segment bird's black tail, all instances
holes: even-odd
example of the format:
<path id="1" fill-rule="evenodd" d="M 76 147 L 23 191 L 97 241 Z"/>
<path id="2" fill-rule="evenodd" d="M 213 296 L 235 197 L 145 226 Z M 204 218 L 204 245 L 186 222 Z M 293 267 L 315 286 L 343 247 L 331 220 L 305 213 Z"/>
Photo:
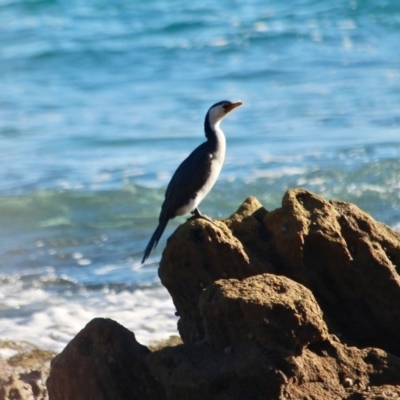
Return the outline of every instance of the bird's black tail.
<path id="1" fill-rule="evenodd" d="M 167 225 L 168 221 L 168 219 L 164 221 L 160 221 L 158 226 L 152 236 L 144 252 L 144 255 L 142 261 L 142 265 L 145 261 L 149 256 L 151 252 L 157 245 Z"/>

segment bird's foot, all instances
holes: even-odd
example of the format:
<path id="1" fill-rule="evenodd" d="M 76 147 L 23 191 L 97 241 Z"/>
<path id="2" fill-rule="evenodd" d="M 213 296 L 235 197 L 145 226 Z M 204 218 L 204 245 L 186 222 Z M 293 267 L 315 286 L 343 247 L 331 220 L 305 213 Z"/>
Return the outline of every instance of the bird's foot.
<path id="1" fill-rule="evenodd" d="M 197 208 L 195 210 L 191 211 L 191 214 L 193 214 L 193 216 L 187 219 L 189 221 L 195 219 L 200 218 L 204 219 L 208 221 L 217 227 L 219 226 L 211 219 L 211 218 L 206 215 L 202 214 Z"/>

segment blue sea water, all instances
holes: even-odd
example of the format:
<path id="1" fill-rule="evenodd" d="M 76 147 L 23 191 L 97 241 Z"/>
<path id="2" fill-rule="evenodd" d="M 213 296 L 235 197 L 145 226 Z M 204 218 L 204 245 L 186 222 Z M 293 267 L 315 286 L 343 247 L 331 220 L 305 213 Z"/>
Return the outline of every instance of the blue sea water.
<path id="1" fill-rule="evenodd" d="M 160 0 L 141 1 L 67 0 L 0 0 L 0 339 L 29 340 L 44 347 L 60 350 L 93 316 L 111 317 L 134 331 L 143 344 L 176 333 L 176 319 L 169 295 L 160 285 L 156 270 L 166 239 L 184 218 L 171 221 L 160 243 L 144 267 L 140 263 L 144 248 L 155 228 L 166 185 L 180 162 L 204 139 L 203 120 L 207 109 L 216 101 L 241 99 L 245 105 L 231 113 L 221 124 L 227 138 L 227 159 L 216 186 L 199 208 L 214 218 L 224 218 L 233 213 L 247 196 L 256 196 L 269 211 L 279 206 L 286 189 L 302 186 L 328 198 L 353 202 L 379 220 L 395 228 L 400 227 L 400 51 L 400 2 L 385 0 L 300 0 L 292 3 L 273 0 L 183 2 Z"/>

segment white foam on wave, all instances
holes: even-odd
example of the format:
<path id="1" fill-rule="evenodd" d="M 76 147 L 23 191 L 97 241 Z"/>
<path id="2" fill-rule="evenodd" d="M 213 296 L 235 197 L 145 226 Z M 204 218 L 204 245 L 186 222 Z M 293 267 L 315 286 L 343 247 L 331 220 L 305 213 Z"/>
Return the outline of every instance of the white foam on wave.
<path id="1" fill-rule="evenodd" d="M 279 178 L 285 176 L 292 176 L 304 174 L 306 173 L 307 169 L 303 167 L 297 167 L 288 166 L 277 169 L 253 169 L 252 176 L 244 182 L 248 183 L 260 178 Z"/>
<path id="2" fill-rule="evenodd" d="M 2 285 L 3 293 L 8 292 L 1 301 L 2 305 L 12 311 L 12 307 L 20 307 L 23 303 L 29 310 L 29 303 L 35 304 L 38 300 L 42 305 L 37 311 L 27 312 L 23 317 L 19 311 L 16 317 L 6 317 L 0 318 L 0 338 L 7 340 L 20 341 L 28 341 L 40 347 L 57 351 L 61 351 L 72 338 L 91 320 L 96 317 L 111 318 L 133 332 L 140 343 L 147 345 L 155 341 L 165 339 L 172 335 L 178 334 L 176 326 L 175 308 L 167 291 L 162 286 L 143 288 L 132 291 L 122 291 L 118 293 L 111 291 L 96 292 L 93 296 L 87 292 L 83 295 L 56 295 L 39 290 L 29 290 L 13 295 L 16 289 L 14 285 Z M 2 302 L 7 299 L 6 303 Z"/>
<path id="3" fill-rule="evenodd" d="M 18 350 L 14 349 L 9 349 L 11 348 L 3 347 L 5 348 L 0 348 L 0 359 L 2 359 L 6 360 L 18 354 Z"/>
<path id="4" fill-rule="evenodd" d="M 400 222 L 397 222 L 395 223 L 390 226 L 392 230 L 393 229 L 395 231 L 400 232 Z"/>

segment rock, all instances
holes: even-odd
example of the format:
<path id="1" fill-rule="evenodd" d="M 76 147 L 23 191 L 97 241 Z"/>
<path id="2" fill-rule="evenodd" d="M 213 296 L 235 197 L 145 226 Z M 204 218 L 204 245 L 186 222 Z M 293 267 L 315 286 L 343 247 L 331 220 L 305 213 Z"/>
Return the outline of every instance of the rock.
<path id="1" fill-rule="evenodd" d="M 166 389 L 169 399 L 267 399 L 278 399 L 294 366 L 286 359 L 294 354 L 300 354 L 306 345 L 327 339 L 328 335 L 326 326 L 322 318 L 322 314 L 310 291 L 289 279 L 269 274 L 264 274 L 239 281 L 235 279 L 217 281 L 206 289 L 200 297 L 199 308 L 205 327 L 205 340 L 201 342 L 164 349 L 149 355 L 149 364 L 153 373 Z"/>
<path id="2" fill-rule="evenodd" d="M 272 275 L 261 275 L 239 281 L 235 279 L 220 280 L 212 284 L 201 294 L 198 307 L 204 324 L 205 340 L 192 344 L 179 345 L 175 347 L 162 349 L 149 355 L 149 367 L 158 381 L 165 387 L 168 399 L 180 400 L 187 399 L 263 399 L 269 393 L 270 398 L 277 398 L 286 379 L 282 371 L 276 368 L 276 361 L 282 357 L 273 356 L 274 352 L 288 354 L 284 346 L 288 343 L 294 348 L 302 340 L 292 336 L 293 330 L 284 337 L 276 337 L 276 323 L 282 318 L 289 317 L 288 326 L 302 332 L 301 337 L 307 343 L 316 337 L 321 338 L 326 332 L 326 327 L 320 315 L 318 319 L 313 316 L 297 319 L 292 317 L 299 311 L 293 303 L 301 300 L 296 289 L 300 285 L 285 278 Z M 268 298 L 271 293 L 274 299 L 280 298 L 280 302 L 276 303 Z M 310 313 L 320 311 L 314 300 L 314 307 Z M 321 332 L 312 323 L 322 323 Z M 262 350 L 263 343 L 268 345 Z M 311 299 L 312 295 L 307 291 Z"/>
<path id="3" fill-rule="evenodd" d="M 255 198 L 249 198 L 233 217 L 229 219 L 226 224 L 222 221 L 216 221 L 212 223 L 203 219 L 190 220 L 179 227 L 168 240 L 159 268 L 159 275 L 162 283 L 167 288 L 171 295 L 180 318 L 178 325 L 180 335 L 185 343 L 192 343 L 198 341 L 204 336 L 201 319 L 197 309 L 198 299 L 203 290 L 216 280 L 223 278 L 232 278 L 243 279 L 247 277 L 265 272 L 275 272 L 274 266 L 267 260 L 261 261 L 263 257 L 254 255 L 254 251 L 248 251 L 245 245 L 237 237 L 243 238 L 252 250 L 262 248 L 263 237 L 268 234 L 262 222 L 261 218 L 266 212 Z M 234 229 L 236 238 L 228 226 Z M 261 254 L 266 253 L 262 249 Z"/>
<path id="4" fill-rule="evenodd" d="M 276 366 L 272 357 L 266 357 L 257 345 L 236 346 L 231 352 L 215 351 L 202 341 L 194 344 L 186 344 L 160 350 L 149 355 L 149 365 L 154 375 L 166 390 L 168 400 L 202 400 L 206 399 L 219 400 L 252 400 L 261 399 L 266 400 L 279 398 L 281 387 L 285 381 L 285 377 Z"/>
<path id="5" fill-rule="evenodd" d="M 268 212 L 255 197 L 248 197 L 235 213 L 227 219 L 223 221 L 230 230 L 233 236 L 237 238 L 242 244 L 251 262 L 264 266 L 267 261 L 272 264 L 267 266 L 270 272 L 276 272 L 272 265 L 277 262 L 276 256 L 266 244 L 270 242 L 271 234 L 265 227 L 263 221 L 265 216 Z M 262 271 L 265 268 L 261 267 Z"/>
<path id="6" fill-rule="evenodd" d="M 0 360 L 0 400 L 8 400 L 12 399 L 25 400 L 30 400 L 34 399 L 41 400 L 46 400 L 48 397 L 45 382 L 49 372 L 50 360 L 54 357 L 55 353 L 47 350 L 42 350 L 31 344 L 25 343 L 6 341 L 0 340 L 0 353 L 4 358 Z"/>
<path id="7" fill-rule="evenodd" d="M 134 399 L 151 400 L 165 399 L 164 391 L 149 372 L 147 364 L 147 357 L 150 351 L 136 341 L 134 334 L 114 321 L 109 319 L 97 318 L 89 322 L 86 326 L 67 346 L 63 351 L 53 359 L 49 378 L 47 384 L 50 400 L 97 400 L 101 399 L 118 400 Z"/>
<path id="8" fill-rule="evenodd" d="M 227 220 L 210 222 L 203 219 L 191 220 L 179 227 L 169 239 L 160 264 L 159 276 L 171 295 L 180 317 L 178 326 L 184 344 L 151 351 L 137 343 L 133 334 L 113 321 L 97 319 L 88 324 L 53 362 L 48 385 L 50 400 L 110 399 L 227 400 L 314 400 L 318 399 L 375 400 L 400 398 L 400 342 L 397 335 L 400 325 L 400 281 L 397 270 L 400 265 L 400 234 L 373 219 L 353 205 L 336 201 L 328 201 L 302 188 L 286 192 L 280 209 L 268 213 L 255 198 L 250 198 Z"/>
<path id="9" fill-rule="evenodd" d="M 154 375 L 166 390 L 168 399 L 180 400 L 193 399 L 234 400 L 251 399 L 255 400 L 312 399 L 334 399 L 357 398 L 369 388 L 379 385 L 392 385 L 392 391 L 396 391 L 400 381 L 400 359 L 377 349 L 360 349 L 345 346 L 329 335 L 322 313 L 310 291 L 287 278 L 266 274 L 239 281 L 234 279 L 218 281 L 208 287 L 200 297 L 199 306 L 205 325 L 205 340 L 192 344 L 186 344 L 160 350 L 149 355 L 149 366 Z"/>
<path id="10" fill-rule="evenodd" d="M 335 201 L 328 201 L 304 189 L 288 190 L 283 199 L 282 207 L 265 215 L 264 222 L 273 235 L 273 240 L 284 267 L 281 273 L 307 286 L 314 294 L 330 326 L 331 331 L 338 332 L 348 341 L 360 347 L 375 346 L 400 355 L 400 308 L 392 305 L 400 303 L 400 278 L 396 269 L 400 262 L 400 233 L 395 232 L 385 225 L 375 221 L 368 215 L 352 204 Z"/>
<path id="11" fill-rule="evenodd" d="M 286 351 L 294 354 L 300 352 L 307 345 L 316 341 L 325 340 L 328 336 L 328 331 L 320 309 L 311 292 L 303 286 L 285 277 L 267 274 L 247 278 L 241 281 L 234 279 L 217 281 L 206 290 L 200 298 L 199 307 L 204 323 L 206 335 L 205 340 L 211 347 L 222 348 L 248 343 L 253 343 L 274 350 L 281 348 Z"/>

